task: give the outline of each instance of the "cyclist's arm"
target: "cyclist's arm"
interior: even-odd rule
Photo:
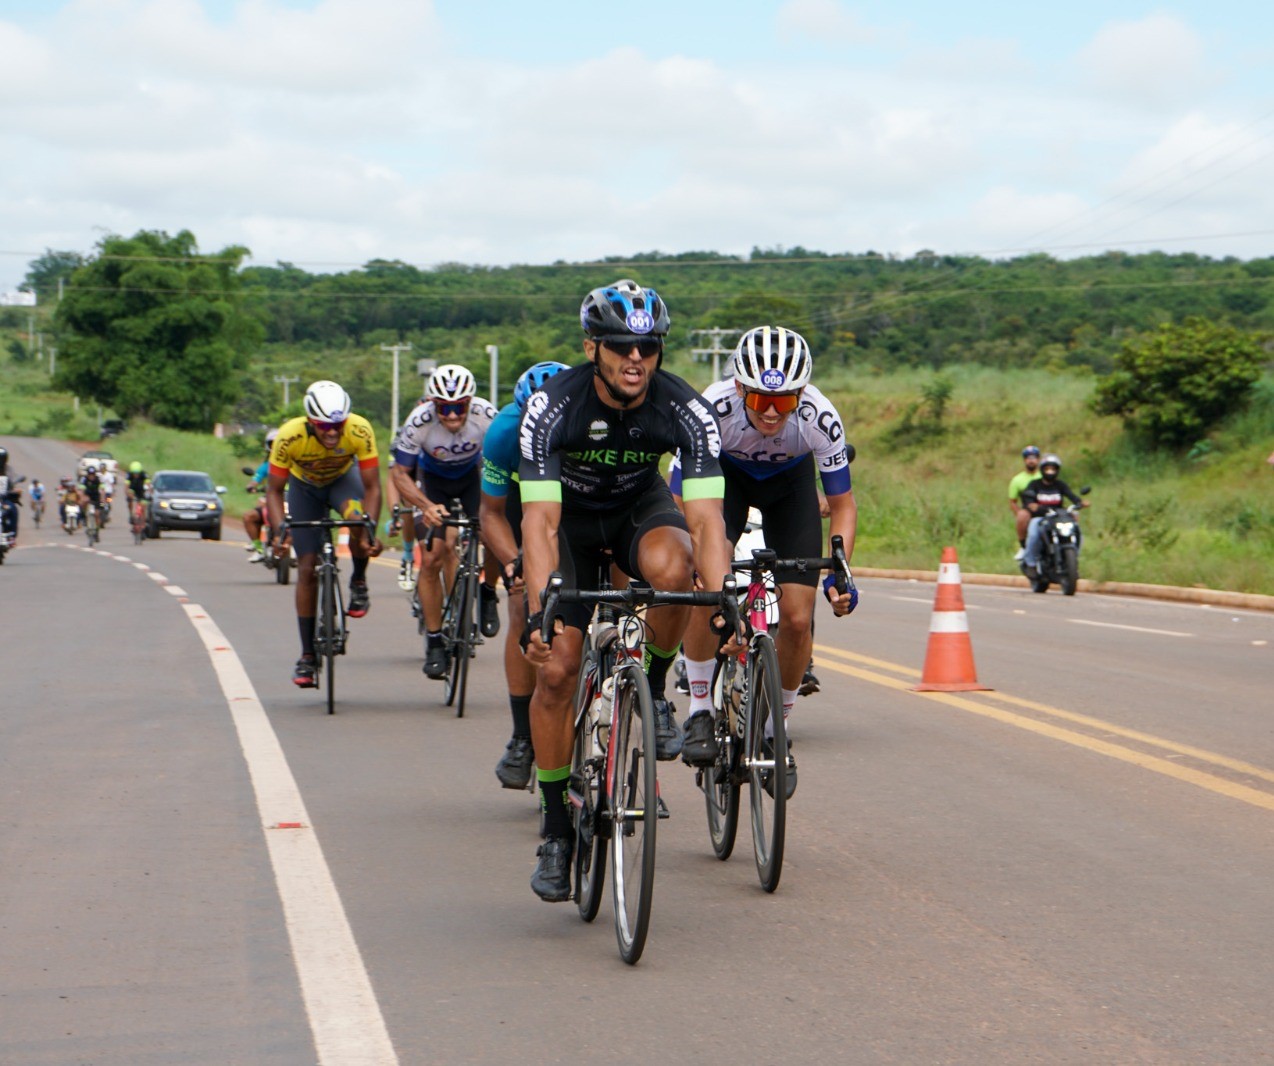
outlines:
[[[480,512],[481,534],[482,540],[487,549],[499,564],[502,570],[516,558],[518,550],[512,528],[507,518],[505,507],[507,497],[491,495],[484,491],[481,495]]]
[[[856,537],[857,517],[856,500],[852,490],[848,492],[826,497],[830,510],[829,536],[842,536],[846,558],[851,561]]]
[[[359,469],[364,491],[364,510],[372,522],[374,528],[379,521],[382,505],[382,493],[379,472],[379,463],[375,459],[359,463]]]
[[[412,473],[415,468],[414,462],[409,465],[404,462],[400,454],[390,472],[390,476],[402,502],[420,511],[422,519],[427,526],[437,526],[445,517],[446,509],[430,501],[414,480]]]
[[[284,495],[288,478],[288,473],[286,468],[275,467],[272,463],[267,480],[265,490],[267,511],[271,528],[277,531],[283,528],[285,521],[285,514]],[[281,539],[276,542],[276,551],[281,548],[282,543]]]
[[[540,596],[547,584],[549,577],[559,567],[558,542],[558,528],[561,517],[561,503],[554,501],[529,502],[525,500],[522,525],[523,541],[523,568],[529,603],[529,611],[532,615],[541,609]]]
[[[726,538],[721,497],[693,498],[685,497],[684,502],[684,512],[693,543],[695,566],[706,589],[720,589],[724,577],[732,573],[732,553]]]

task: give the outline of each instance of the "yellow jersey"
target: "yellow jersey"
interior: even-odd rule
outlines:
[[[378,467],[378,456],[373,428],[365,418],[352,414],[347,419],[337,447],[329,450],[317,439],[305,416],[291,419],[280,427],[269,456],[270,474],[281,477],[291,474],[310,484],[321,487],[332,483],[345,474],[356,461],[361,468]]]

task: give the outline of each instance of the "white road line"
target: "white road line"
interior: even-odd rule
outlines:
[[[1192,638],[1193,634],[1189,633],[1126,625],[1077,619],[1066,619],[1071,623],[1098,627],[1132,631],[1150,634],[1178,637]]]
[[[395,1066],[398,1062],[356,942],[297,786],[278,741],[242,663],[224,635],[200,605],[186,603],[182,606],[206,647],[232,715],[256,795],[319,1063],[330,1066]]]

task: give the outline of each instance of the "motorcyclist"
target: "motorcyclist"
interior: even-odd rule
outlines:
[[[1080,508],[1090,506],[1060,478],[1061,460],[1056,454],[1043,455],[1039,465],[1040,476],[1029,484],[1022,492],[1021,498],[1025,508],[1031,516],[1027,533],[1023,566],[1027,579],[1034,580],[1038,575],[1039,556],[1041,544],[1041,534],[1040,529],[1043,516],[1062,508],[1065,499]]]
[[[1041,452],[1037,446],[1027,445],[1022,452],[1024,469],[1015,474],[1008,485],[1008,497],[1009,507],[1015,518],[1015,529],[1020,548],[1015,556],[1015,561],[1021,561],[1025,554],[1026,537],[1031,516],[1021,499],[1024,489],[1039,476],[1039,467]]]
[[[264,561],[266,547],[262,538],[263,531],[268,525],[265,495],[258,496],[257,506],[245,512],[242,521],[249,540],[249,563],[260,563]],[[263,493],[268,473],[270,451],[279,432],[277,428],[272,428],[266,434],[264,440],[264,457],[252,476],[252,480],[247,487],[249,492]]]

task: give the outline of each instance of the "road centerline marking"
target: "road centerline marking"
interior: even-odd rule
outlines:
[[[1189,633],[1121,624],[1070,618],[1065,621],[1075,624],[1137,632],[1149,634],[1188,638],[1195,636]]]

